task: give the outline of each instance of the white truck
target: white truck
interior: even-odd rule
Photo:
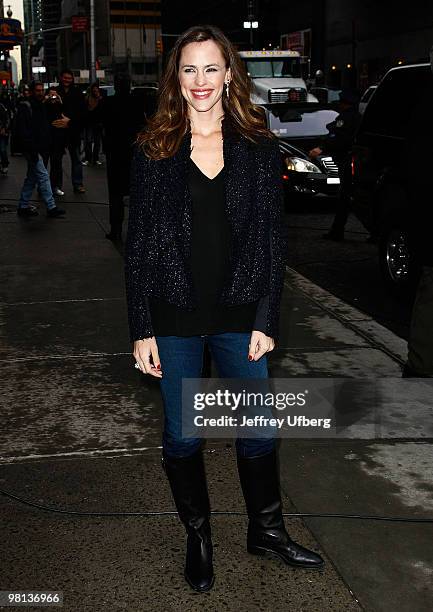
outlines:
[[[246,67],[247,72],[253,81],[254,87],[252,102],[256,104],[263,104],[289,102],[318,102],[317,98],[308,92],[306,84],[302,77],[301,64],[301,57],[298,52],[287,50],[253,50],[249,51],[240,51],[239,54]]]

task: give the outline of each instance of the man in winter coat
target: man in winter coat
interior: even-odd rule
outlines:
[[[47,216],[56,218],[64,215],[66,211],[57,207],[53,195],[46,165],[48,161],[50,142],[50,126],[46,113],[44,87],[42,82],[33,82],[30,87],[31,95],[28,100],[21,102],[18,107],[17,126],[17,137],[20,144],[20,148],[27,162],[27,173],[20,196],[17,212],[18,216],[27,217],[38,215],[37,208],[30,205],[33,189],[37,185],[40,194],[47,208]]]
[[[86,105],[84,96],[79,89],[75,86],[73,73],[69,69],[64,69],[60,75],[60,86],[56,89],[63,103],[63,116],[52,123],[55,128],[63,131],[64,135],[64,145],[68,150],[71,161],[71,171],[72,185],[75,193],[85,193],[83,182],[83,169],[80,158],[80,153],[81,135],[84,125],[86,113]],[[57,147],[57,153],[62,158],[53,163],[61,172],[63,152],[61,147]],[[62,189],[62,183],[55,186],[60,190]],[[59,178],[57,182],[62,182]]]

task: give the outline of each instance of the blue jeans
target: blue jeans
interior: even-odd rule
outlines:
[[[26,153],[24,155],[27,161],[27,174],[24,181],[18,204],[19,208],[27,208],[33,193],[33,189],[37,186],[44,202],[49,210],[56,206],[52,191],[48,172],[42,156],[38,154],[37,158]]]
[[[163,374],[160,384],[164,407],[164,427],[162,443],[163,451],[169,456],[190,456],[203,444],[201,438],[182,438],[182,378],[201,378],[204,344],[208,342],[211,355],[221,378],[268,378],[267,360],[266,353],[257,361],[248,361],[248,345],[252,334],[236,332],[182,337],[178,336],[156,336],[156,340]],[[243,456],[257,456],[272,451],[275,445],[275,438],[236,438],[236,451]]]

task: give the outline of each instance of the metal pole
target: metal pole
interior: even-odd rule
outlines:
[[[83,65],[86,69],[88,65],[88,58],[87,60],[88,55],[87,50],[88,41],[87,32],[83,32]]]
[[[95,36],[95,0],[90,0],[90,55],[91,59],[90,66],[90,83],[94,83],[96,80],[96,59]]]
[[[59,26],[51,28],[39,30],[32,32],[25,33],[23,36],[24,38],[29,37],[42,33],[60,30],[65,29],[71,29],[73,25],[67,25],[63,26]]]

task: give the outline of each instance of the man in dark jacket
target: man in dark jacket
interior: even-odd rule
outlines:
[[[86,112],[86,106],[84,96],[79,89],[75,87],[73,74],[69,69],[64,69],[60,75],[60,86],[56,89],[63,103],[63,116],[52,123],[55,128],[64,131],[64,145],[68,150],[71,161],[71,175],[73,188],[75,193],[85,193],[83,182],[83,170],[79,154],[81,139],[81,134],[84,124]],[[62,158],[54,164],[61,172],[62,166],[61,162],[63,155],[61,152],[62,148],[59,147],[57,153]],[[62,184],[59,184],[55,186],[61,191]]]
[[[340,190],[337,208],[332,227],[324,237],[331,240],[340,241],[344,239],[344,231],[350,211],[352,192],[351,153],[355,135],[360,122],[361,116],[358,110],[359,96],[356,91],[344,90],[340,93],[339,114],[335,120],[326,126],[329,132],[323,147],[324,152],[331,155],[338,167],[340,182]],[[312,159],[323,153],[322,148],[316,147],[309,154]]]
[[[40,82],[33,82],[30,87],[31,95],[29,99],[20,103],[18,108],[17,125],[17,136],[20,144],[20,148],[27,161],[27,175],[24,181],[18,205],[17,214],[24,217],[39,215],[37,209],[29,204],[35,186],[37,185],[41,196],[46,205],[48,217],[59,217],[64,215],[66,211],[57,207],[53,195],[46,165],[48,161],[50,141],[50,126],[47,118],[44,100],[44,85]]]
[[[129,194],[130,170],[133,143],[143,121],[143,112],[140,116],[137,111],[137,105],[130,92],[130,77],[126,74],[117,74],[114,81],[115,95],[105,98],[101,104],[101,117],[103,128],[103,138],[106,161],[107,177],[109,196],[110,225],[112,230],[105,236],[112,241],[120,241],[122,234],[122,226],[124,218],[124,206],[123,197]]]

